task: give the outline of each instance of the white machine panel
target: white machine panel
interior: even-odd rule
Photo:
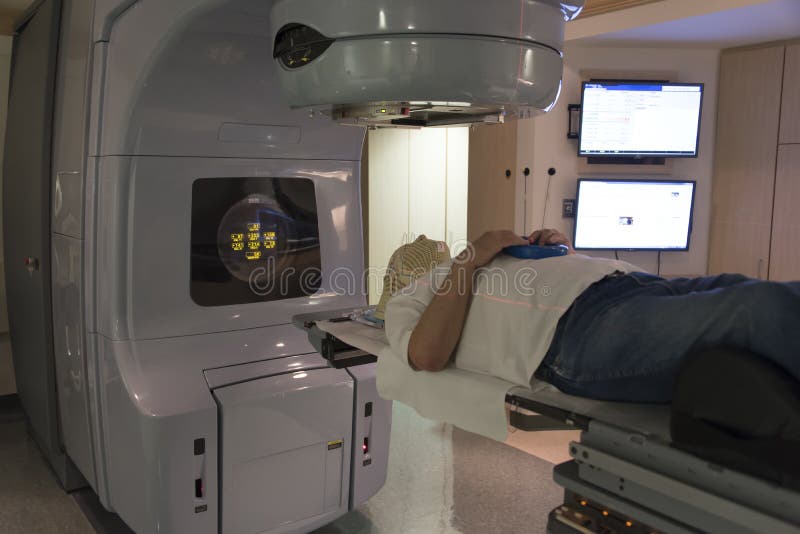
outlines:
[[[348,367],[349,372],[356,381],[356,399],[354,411],[354,438],[351,495],[351,508],[355,508],[376,494],[385,483],[387,472],[392,416],[392,401],[383,400],[378,394],[376,384],[376,373],[377,363]]]
[[[146,0],[136,2],[119,16],[110,30],[105,78],[105,93],[99,151],[89,155],[143,155],[350,160],[360,160],[364,130],[339,126],[323,116],[310,117],[308,111],[291,110],[274,77],[273,44],[269,14],[272,2],[260,0]]]
[[[222,532],[229,534],[274,533],[303,530],[309,531],[348,511],[353,393],[353,381],[345,370],[319,369],[279,375],[214,390],[221,416]]]
[[[527,0],[521,3],[515,0],[497,0],[489,2],[466,2],[462,0],[407,0],[402,2],[365,0],[278,0],[273,7],[273,34],[288,23],[301,23],[314,28],[325,36],[332,38],[345,38],[358,35],[419,34],[462,34],[493,36],[512,36],[518,39],[538,42],[557,48],[563,43],[564,25],[547,23],[551,17],[560,22],[582,2],[555,0]],[[343,9],[343,3],[347,4],[347,10]]]
[[[290,105],[297,107],[318,106],[337,120],[357,124],[432,125],[528,117],[533,111],[550,109],[558,97],[561,85],[564,22],[576,16],[584,0],[497,0],[489,2],[465,2],[461,0],[410,0],[402,2],[378,2],[367,0],[278,0],[273,8],[271,21],[275,42],[277,74]]]
[[[83,238],[83,214],[84,192],[83,188],[86,165],[87,95],[88,69],[91,46],[91,25],[93,4],[92,0],[71,0],[62,4],[62,32],[59,45],[59,73],[56,84],[54,116],[53,149],[53,181],[51,231],[78,238]]]
[[[97,230],[97,255],[111,262],[110,268],[98,270],[97,330],[112,339],[147,339],[252,328],[287,323],[293,315],[328,309],[362,306],[365,299],[358,283],[352,285],[353,291],[345,295],[332,289],[334,272],[360,274],[363,269],[358,163],[275,159],[257,160],[186,158],[104,158],[98,193],[100,199],[98,221],[105,221]],[[310,180],[314,186],[318,227],[318,245],[322,275],[319,289],[310,296],[258,302],[221,301],[217,307],[192,297],[192,225],[193,187],[199,179],[226,179],[252,178],[268,180],[272,178],[296,178]],[[248,198],[245,191],[240,200]]]
[[[213,369],[204,372],[209,388],[215,389],[260,378],[283,374],[327,368],[329,367],[329,362],[316,353],[278,358],[268,360]]]
[[[86,367],[86,352],[84,346],[84,327],[82,311],[83,298],[82,289],[82,241],[55,233],[52,237],[52,279],[53,333],[54,356],[59,397],[59,407],[64,445],[69,456],[91,484],[95,484],[95,476],[92,435],[90,429],[89,390],[91,386]]]
[[[78,238],[82,238],[83,226],[84,176],[82,171],[72,170],[70,171],[60,171],[56,172],[53,196],[52,230],[56,233]]]
[[[510,112],[516,105],[542,110],[548,109],[555,103],[561,88],[562,59],[559,53],[547,47],[499,39],[478,38],[473,36],[444,38],[434,36],[394,35],[380,38],[335,41],[320,59],[294,71],[282,67],[279,75],[285,91],[290,94],[290,103],[295,106],[314,106],[327,102],[333,104],[347,104],[354,101],[393,102],[412,101],[453,103],[449,107],[464,109],[475,94],[483,96],[478,105],[506,106]],[[330,94],[330,85],[337,87],[336,94]],[[357,64],[361,68],[349,68]]]

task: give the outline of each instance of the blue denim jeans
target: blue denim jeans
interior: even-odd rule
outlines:
[[[559,322],[554,340],[535,376],[556,386],[565,393],[602,400],[634,402],[667,402],[671,400],[675,376],[683,357],[695,351],[715,347],[728,347],[749,350],[771,360],[800,380],[800,282],[768,282],[750,279],[739,275],[722,275],[702,278],[668,280],[647,273],[632,273],[605,278],[582,293]]]

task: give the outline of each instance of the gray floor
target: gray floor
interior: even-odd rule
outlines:
[[[61,489],[49,469],[35,444],[28,436],[25,422],[21,420],[11,422],[0,422],[0,532],[11,534],[49,534],[54,533],[89,534],[95,532],[74,500]]]
[[[547,513],[561,502],[562,492],[552,481],[552,464],[508,446],[444,425],[422,419],[407,407],[395,403],[389,469],[385,487],[366,504],[319,530],[314,534],[425,534],[544,533]],[[131,533],[114,514],[105,513],[90,490],[67,495],[60,489],[33,442],[28,438],[23,420],[0,419],[0,532],[5,534],[72,533],[101,533],[126,534]]]

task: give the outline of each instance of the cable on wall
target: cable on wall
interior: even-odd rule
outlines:
[[[545,201],[540,229],[544,229],[546,220],[547,210],[549,202],[550,188],[552,182],[552,178],[556,173],[556,169],[552,167],[548,169],[547,174],[548,174],[546,190]]]

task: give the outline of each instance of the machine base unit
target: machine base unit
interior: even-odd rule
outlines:
[[[597,527],[597,512],[610,511],[634,525],[647,525],[651,532],[688,533],[693,532],[722,532],[735,534],[780,533],[796,532],[800,523],[800,503],[796,494],[741,473],[708,463],[641,434],[630,434],[608,425],[593,423],[582,435],[580,443],[572,443],[569,451],[574,460],[555,466],[554,480],[568,490],[565,506],[554,511],[550,521],[557,523],[552,533],[574,531],[560,530],[565,523],[580,524],[582,520]],[[614,530],[593,530],[586,525],[581,525],[575,532],[614,532]]]
[[[306,532],[330,522],[373,495],[384,484],[388,453],[389,431],[391,423],[391,403],[376,396],[374,364],[346,370],[326,367],[327,362],[316,354],[282,359],[298,370],[248,379],[227,374],[231,383],[212,390],[220,411],[221,531],[227,533],[283,533]],[[285,368],[284,362],[276,361],[277,366]],[[313,358],[318,365],[309,365]]]

